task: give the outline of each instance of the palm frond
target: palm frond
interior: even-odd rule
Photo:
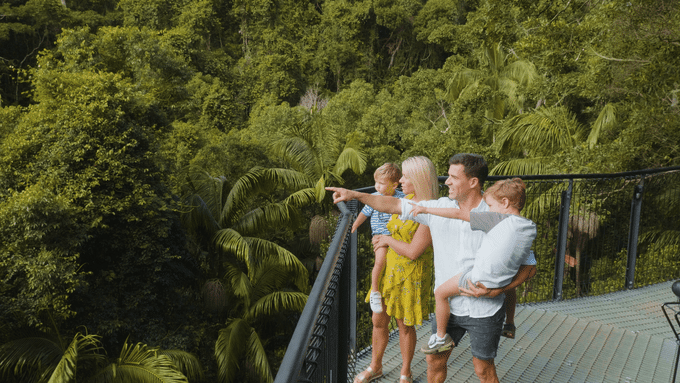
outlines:
[[[308,295],[300,292],[279,291],[275,291],[261,298],[256,302],[252,306],[249,313],[250,317],[255,318],[262,316],[268,316],[286,310],[302,312],[307,301]]]
[[[189,206],[190,210],[182,214],[182,220],[186,228],[195,235],[211,237],[219,228],[219,225],[215,218],[220,215],[214,216],[207,204],[200,195],[194,194],[186,199],[186,202]]]
[[[222,208],[219,220],[220,224],[224,227],[232,226],[232,221],[243,213],[249,210],[248,204],[251,198],[271,189],[273,185],[263,182],[263,175],[261,171],[263,168],[259,167],[255,167],[236,181],[228,195]]]
[[[99,372],[91,381],[94,383],[111,383],[124,382],[147,383],[188,383],[187,378],[179,371],[174,368],[170,359],[165,356],[159,356],[157,359],[164,362],[161,366],[159,362],[154,366],[135,364],[112,364]]]
[[[249,211],[249,203],[253,197],[262,194],[269,194],[278,188],[282,188],[295,191],[312,186],[312,181],[304,174],[288,169],[281,169],[277,168],[269,169],[257,167],[252,169],[245,175],[239,178],[230,191],[223,209],[223,213],[220,220],[223,224],[231,224],[241,215]]]
[[[680,230],[652,230],[644,233],[639,236],[640,243],[644,245],[648,245],[653,243],[659,246],[680,246]]]
[[[527,187],[527,200],[523,211],[523,215],[530,219],[537,221],[545,212],[553,212],[557,210],[562,202],[561,197],[561,192],[567,190],[568,184],[564,183],[554,184],[545,183],[545,184],[538,183]]]
[[[226,178],[222,176],[214,177],[202,170],[194,170],[189,174],[192,193],[189,197],[194,194],[201,197],[203,206],[212,217],[216,218],[220,216],[225,197],[229,187],[226,181]]]
[[[652,194],[647,194],[644,198],[649,198],[656,203],[664,206],[666,211],[673,214],[680,215],[680,200],[676,197],[677,191],[680,187],[680,181],[671,182],[671,183],[666,184],[664,188]],[[674,173],[680,173],[680,171],[671,171]]]
[[[592,149],[597,145],[599,138],[600,134],[604,131],[612,127],[616,122],[616,110],[615,106],[611,104],[606,104],[599,114],[598,117],[592,127],[589,135],[587,141],[589,148]]]
[[[77,370],[77,366],[89,361],[93,360],[96,367],[105,360],[105,356],[99,352],[103,349],[100,341],[100,337],[95,335],[85,335],[77,333],[71,343],[63,354],[61,359],[52,373],[48,383],[60,383],[75,382]]]
[[[295,284],[301,291],[305,291],[308,279],[308,273],[307,269],[295,255],[282,247],[270,241],[258,238],[250,237],[246,240],[248,240],[253,251],[253,256],[257,261],[261,261],[265,257],[275,257],[278,262],[284,267],[291,271],[295,276],[293,280]]]
[[[248,274],[242,272],[239,268],[229,263],[226,267],[226,272],[224,278],[228,283],[235,296],[236,296],[243,300],[247,299],[250,295],[252,288]],[[250,302],[245,302],[246,306],[248,306]]]
[[[257,332],[252,328],[248,341],[248,354],[247,356],[253,365],[256,373],[260,376],[260,381],[264,383],[269,383],[273,382],[273,376],[264,346],[261,341]]]
[[[489,67],[491,72],[495,73],[499,72],[504,65],[505,59],[505,55],[502,48],[501,44],[498,43],[491,46],[485,43],[483,47],[484,58]]]
[[[502,152],[511,153],[526,152],[535,156],[544,155],[549,155],[574,146],[575,140],[583,128],[576,120],[574,115],[564,108],[559,107],[555,108],[542,108],[532,113],[526,113],[515,116],[506,121],[498,132],[497,139]]]
[[[297,207],[301,207],[312,203],[316,201],[317,197],[315,192],[316,188],[306,188],[295,192],[289,195],[283,202],[290,205]]]
[[[451,103],[458,99],[461,95],[464,89],[468,88],[470,85],[475,84],[477,80],[481,77],[481,73],[479,71],[470,69],[464,69],[462,70],[456,71],[448,82],[447,87],[446,99]]]
[[[480,86],[480,80],[475,80],[477,81],[472,82],[462,89],[459,94],[459,98],[464,98],[469,97],[473,98],[475,93],[477,92]]]
[[[365,153],[356,148],[347,145],[338,157],[332,172],[340,177],[348,169],[352,170],[356,174],[361,174],[365,171],[367,162]]]
[[[62,358],[63,352],[59,344],[49,339],[41,337],[29,337],[8,342],[0,346],[0,377],[4,380],[12,380],[13,377],[34,378],[27,381],[36,380],[41,376],[49,376]]]
[[[202,381],[204,378],[204,374],[203,369],[197,357],[190,353],[180,350],[163,350],[159,351],[159,355],[167,356],[173,363],[179,371],[183,373],[189,382]]]
[[[312,179],[303,173],[291,169],[279,168],[265,168],[260,172],[263,174],[265,182],[269,182],[276,186],[276,187],[295,191],[312,185]]]
[[[215,345],[215,356],[218,368],[218,378],[220,383],[228,383],[233,382],[237,375],[239,368],[241,358],[248,352],[247,348],[252,330],[251,326],[244,319],[232,319],[227,322],[227,327],[219,331],[218,338]]]
[[[272,203],[252,210],[242,216],[239,221],[234,224],[232,228],[245,236],[251,235],[255,235],[266,230],[273,230],[279,227],[288,226],[298,218],[298,210],[295,206],[284,203]]]
[[[498,163],[489,173],[493,175],[529,175],[550,174],[550,169],[548,165],[549,157],[536,157],[534,158],[522,158],[505,161]]]
[[[504,69],[504,77],[512,79],[519,85],[525,87],[533,85],[540,77],[537,71],[535,66],[532,62],[524,60],[518,60],[507,65]]]
[[[260,300],[263,297],[274,292],[283,290],[291,286],[291,277],[295,277],[294,272],[287,268],[281,266],[279,262],[274,258],[270,257],[259,263],[255,273],[251,278],[253,285],[251,297],[251,302]],[[249,313],[252,308],[249,304],[247,309]]]
[[[223,253],[232,254],[240,261],[244,263],[249,267],[250,261],[249,257],[250,249],[248,243],[236,230],[230,228],[218,230],[213,239],[213,245]]]
[[[278,157],[293,169],[313,179],[321,171],[318,167],[318,158],[319,154],[313,144],[302,136],[293,136],[278,140],[274,143],[270,149],[274,156]]]
[[[169,357],[165,355],[160,355],[156,348],[151,348],[144,344],[138,343],[133,346],[125,342],[121,351],[120,357],[116,361],[97,373],[93,380],[96,383],[110,383],[124,381],[146,383],[188,383],[187,377],[180,372]]]
[[[325,188],[326,184],[326,180],[323,176],[319,178],[319,179],[315,185],[314,190],[316,197],[316,202],[321,203],[323,200],[325,196],[326,191]]]

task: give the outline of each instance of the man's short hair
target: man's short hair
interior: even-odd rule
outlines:
[[[479,181],[480,187],[481,189],[488,175],[488,166],[486,161],[481,155],[469,153],[457,153],[449,159],[449,165],[457,165],[459,164],[464,166],[464,172],[468,178],[476,177]]]
[[[507,198],[511,205],[519,210],[522,210],[526,201],[526,187],[524,182],[519,177],[514,177],[516,178],[500,180],[486,190],[483,196],[492,196],[495,200],[500,201],[504,198]]]
[[[381,178],[386,178],[390,182],[399,182],[400,178],[402,177],[402,173],[398,165],[389,162],[384,164],[375,170],[374,175],[374,179]]]

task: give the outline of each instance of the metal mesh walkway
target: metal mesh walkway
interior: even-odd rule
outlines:
[[[677,300],[671,289],[672,281],[633,290],[617,292],[600,296],[563,301],[518,306],[516,316],[517,334],[514,340],[502,338],[496,360],[497,371],[501,382],[669,382],[672,378],[676,348],[676,341],[661,309],[663,303]],[[446,382],[478,382],[473,368],[467,335],[453,351],[448,364],[448,377]],[[384,376],[376,382],[398,382],[401,362],[397,333],[391,336],[384,360]],[[425,356],[417,350],[412,365],[415,382],[427,382]],[[417,329],[418,348],[430,338],[430,321]],[[370,349],[358,356],[357,371],[362,371],[370,362]]]

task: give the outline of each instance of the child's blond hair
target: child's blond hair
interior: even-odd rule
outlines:
[[[526,201],[526,187],[524,182],[520,178],[516,177],[511,179],[506,179],[498,181],[484,192],[484,196],[490,196],[499,201],[506,197],[511,205],[521,211],[524,206]]]
[[[374,179],[382,178],[386,179],[389,183],[398,183],[402,175],[402,173],[398,165],[389,162],[384,164],[375,170],[374,175]]]

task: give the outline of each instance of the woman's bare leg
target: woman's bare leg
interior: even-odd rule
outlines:
[[[401,375],[411,377],[411,364],[415,351],[417,339],[415,330],[413,326],[408,326],[404,324],[402,319],[397,319],[397,323],[399,328],[399,335],[400,349],[402,356],[402,362]]]
[[[390,318],[386,313],[386,308],[383,303],[383,311],[380,313],[373,313],[372,318],[373,323],[372,336],[372,357],[370,367],[375,371],[382,371],[383,356],[389,340],[389,326]]]

